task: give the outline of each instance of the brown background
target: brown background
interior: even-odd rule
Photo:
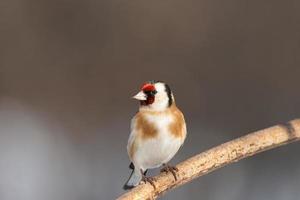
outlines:
[[[179,107],[184,111],[188,125],[188,137],[185,144],[173,161],[178,162],[204,150],[252,131],[300,117],[300,79],[300,4],[298,0],[227,0],[156,0],[152,1],[138,0],[84,0],[2,0],[0,4],[0,194],[0,200],[88,200],[113,199],[123,192],[121,188],[129,174],[126,149],[130,120],[137,110],[137,103],[130,98],[144,81],[153,79],[164,80],[172,87]],[[248,200],[297,200],[300,195],[300,147],[298,142],[254,157],[224,168],[167,194],[163,199]]]

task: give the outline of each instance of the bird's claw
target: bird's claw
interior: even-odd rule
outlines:
[[[152,185],[154,189],[156,189],[156,185],[155,187],[154,181],[156,181],[156,179],[152,177],[148,177],[144,176],[143,175],[142,180],[145,184],[148,182]]]
[[[178,172],[179,171],[177,167],[173,166],[170,166],[166,164],[162,165],[165,166],[159,171],[164,172],[166,173],[171,172],[174,177],[175,181],[177,181],[177,177],[176,172]]]

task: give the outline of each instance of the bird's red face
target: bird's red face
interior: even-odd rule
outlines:
[[[136,95],[132,98],[134,98],[140,101],[141,105],[148,105],[152,104],[155,100],[155,95],[157,92],[155,87],[154,84],[148,83],[144,83],[142,87],[140,92]]]

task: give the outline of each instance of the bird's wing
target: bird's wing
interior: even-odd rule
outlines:
[[[136,121],[136,115],[131,121],[131,132],[128,140],[127,149],[128,154],[130,159],[131,159],[131,153],[132,145],[133,145],[136,138],[136,131],[134,130]]]

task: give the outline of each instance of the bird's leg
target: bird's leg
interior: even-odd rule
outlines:
[[[145,183],[149,182],[153,187],[155,190],[156,188],[156,187],[154,183],[155,179],[156,178],[151,177],[147,177],[146,175],[147,171],[147,169],[144,173],[141,169],[142,177],[142,181]]]
[[[165,173],[171,172],[174,177],[175,181],[177,181],[177,177],[176,172],[178,172],[178,168],[174,166],[166,165],[168,164],[163,164],[163,168],[159,171],[163,172],[167,172]]]
[[[149,170],[145,170],[143,173],[144,176],[146,176],[146,175],[148,171]]]

